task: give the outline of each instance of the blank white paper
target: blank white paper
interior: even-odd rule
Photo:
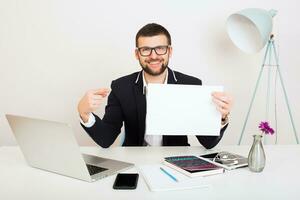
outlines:
[[[210,86],[190,85],[168,84],[148,84],[147,90],[146,103],[147,106],[146,111],[146,126],[145,135],[196,135],[219,136],[221,125],[221,115],[212,99],[211,93],[215,91],[223,91],[223,86]]]
[[[211,186],[205,180],[205,178],[201,177],[197,177],[191,178],[173,169],[161,164],[155,164],[151,165],[142,165],[138,166],[138,168],[148,186],[150,190],[155,192],[160,191],[182,190],[192,189],[199,188],[206,188]],[[169,177],[160,170],[160,166],[166,170],[174,176],[179,181],[177,182],[176,182]]]

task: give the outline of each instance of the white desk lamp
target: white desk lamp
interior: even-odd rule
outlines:
[[[272,19],[276,14],[278,12],[274,10],[267,11],[262,9],[254,8],[248,8],[250,9],[245,9],[238,12],[229,16],[227,23],[227,31],[231,39],[236,46],[247,53],[251,53],[258,52],[267,44],[263,61],[259,75],[256,84],[255,88],[247,114],[238,143],[240,146],[245,129],[257,90],[260,81],[263,70],[266,66],[271,66],[266,64],[266,59],[270,60],[272,52],[274,54],[275,62],[275,66],[279,75],[281,84],[284,92],[285,99],[289,114],[290,119],[293,129],[297,144],[299,144],[298,138],[291,111],[289,104],[285,87],[283,81],[280,69],[278,62],[278,57],[274,43],[274,35],[271,33],[273,24]],[[267,105],[266,111],[268,115],[270,84],[270,80],[268,80],[267,93]]]

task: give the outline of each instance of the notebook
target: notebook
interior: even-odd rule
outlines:
[[[206,176],[223,173],[224,172],[223,168],[218,166],[213,163],[209,162],[202,158],[191,155],[186,155],[188,156],[177,156],[165,157],[164,160],[163,164],[164,164],[190,177],[202,176]]]
[[[156,164],[152,165],[143,165],[137,166],[144,179],[148,186],[150,191],[156,192],[161,191],[182,190],[192,189],[199,188],[208,188],[211,186],[210,185],[206,183],[203,177],[191,178],[188,177],[182,174],[177,171],[166,166],[161,164]],[[162,172],[161,167],[164,169],[178,180],[177,182],[164,173]]]

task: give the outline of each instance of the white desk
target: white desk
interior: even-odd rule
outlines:
[[[115,175],[98,181],[93,183],[89,183],[29,167],[26,163],[18,147],[0,147],[0,200],[21,199],[37,199],[41,200],[48,199],[85,199],[110,200],[141,199],[145,200],[150,199],[178,199],[182,200],[195,199],[199,200],[204,199],[240,199],[244,200],[249,199],[257,200],[262,199],[300,199],[300,145],[290,145],[282,146],[278,145],[276,146],[265,146],[267,160],[265,170],[261,173],[252,173],[246,168],[226,172],[225,174],[207,177],[204,179],[211,184],[211,188],[165,192],[150,192],[146,184],[141,176],[136,190],[128,191],[113,190],[112,187]],[[119,147],[108,149],[103,149],[96,147],[83,147],[81,152],[122,160],[139,164],[150,164],[159,163],[164,156],[191,154],[200,154],[205,151],[200,147],[128,147],[130,148]],[[225,146],[217,148],[224,150],[247,155],[249,150],[249,146]],[[137,172],[134,167],[127,172]]]

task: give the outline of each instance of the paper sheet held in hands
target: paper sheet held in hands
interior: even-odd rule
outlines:
[[[210,86],[190,85],[168,84],[148,84],[146,100],[147,104],[146,125],[146,135],[197,135],[218,136],[221,128],[221,115],[212,99],[211,93],[217,91],[223,91],[223,86]]]

